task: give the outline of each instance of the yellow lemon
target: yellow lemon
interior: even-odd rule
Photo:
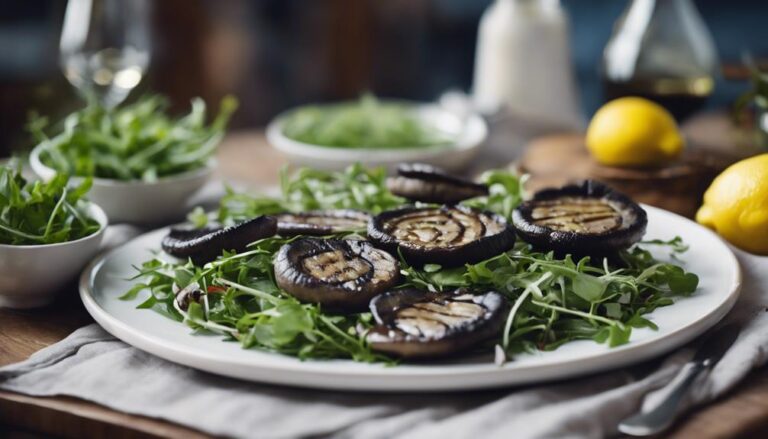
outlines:
[[[704,195],[704,203],[697,213],[696,220],[700,223],[713,229],[731,243],[750,252],[768,256],[768,153],[743,160],[732,165],[720,174],[713,182]]]
[[[637,97],[626,97],[614,100],[606,104],[598,110],[592,119],[587,130],[586,141],[587,146],[592,155],[599,163],[610,166],[643,166],[656,165],[676,159],[684,149],[684,141],[671,114],[661,106],[649,100]]]

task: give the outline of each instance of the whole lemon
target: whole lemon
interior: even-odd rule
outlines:
[[[586,144],[592,155],[599,163],[610,166],[643,166],[656,165],[673,160],[679,156],[684,147],[684,141],[671,114],[661,106],[649,100],[637,97],[623,97],[607,103],[596,112],[589,125],[586,137]]]
[[[740,161],[730,166],[715,179],[704,195],[704,203],[697,213],[696,220],[700,223],[713,229],[731,243],[750,252],[768,256],[768,153]]]

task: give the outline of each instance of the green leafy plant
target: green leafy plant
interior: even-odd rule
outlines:
[[[356,102],[338,104],[305,106],[291,112],[286,118],[282,127],[283,134],[287,137],[298,141],[315,145],[343,148],[394,148],[439,146],[447,143],[446,137],[435,127],[429,126],[415,115],[413,109],[403,104],[381,102],[370,94],[365,94]]]
[[[745,55],[744,63],[749,72],[751,85],[750,89],[738,97],[734,103],[731,114],[733,121],[737,126],[753,128],[744,132],[736,131],[737,139],[741,142],[753,143],[768,149],[768,126],[763,119],[768,112],[768,73],[763,66],[759,66],[750,55]]]
[[[673,304],[675,298],[692,294],[698,286],[698,277],[677,265],[657,260],[644,246],[666,247],[675,255],[688,249],[679,237],[668,241],[654,240],[621,252],[612,260],[593,261],[589,259],[558,258],[552,253],[543,253],[521,241],[510,251],[480,262],[455,268],[444,268],[436,264],[414,267],[401,260],[403,279],[398,288],[407,286],[435,291],[465,286],[476,291],[494,289],[507,297],[511,305],[504,329],[495,341],[507,356],[526,351],[554,349],[570,340],[589,339],[615,347],[628,342],[633,328],[655,328],[654,323],[643,316],[659,307]],[[158,256],[140,267],[136,280],[143,280],[126,294],[125,299],[135,298],[144,289],[152,294],[138,307],[154,309],[198,329],[221,333],[245,346],[274,351],[305,358],[350,358],[360,361],[392,361],[371,351],[364,341],[365,330],[371,327],[371,315],[367,313],[348,315],[325,314],[319,305],[299,303],[275,284],[272,261],[278,249],[291,239],[274,237],[252,243],[248,251],[238,254],[227,253],[204,267],[168,262]],[[230,192],[222,202],[219,220],[234,221],[268,213],[325,208],[355,208],[377,212],[402,205],[404,201],[386,190],[383,172],[354,166],[341,173],[329,173],[303,169],[292,176],[282,173],[282,198],[254,197]],[[491,189],[488,196],[467,200],[465,204],[508,216],[522,199],[521,180],[511,172],[493,171],[482,176]],[[183,310],[174,304],[175,292],[191,285],[202,291],[202,300]],[[208,218],[201,210],[190,216],[200,224]]]
[[[29,182],[24,179],[17,165],[11,164],[0,167],[0,243],[14,245],[34,245],[60,243],[79,239],[92,234],[99,230],[100,224],[88,215],[83,197],[91,187],[91,179],[86,179],[75,188],[68,188],[68,177],[60,174],[47,183],[39,181]]]
[[[277,237],[255,242],[248,251],[238,254],[227,254],[202,268],[188,264],[174,264],[155,258],[143,264],[137,277],[148,279],[143,283],[139,283],[124,295],[122,299],[133,299],[141,290],[150,289],[151,295],[138,307],[154,309],[167,316],[186,323],[194,329],[219,333],[239,342],[246,348],[257,347],[303,358],[350,358],[360,361],[387,361],[386,357],[370,352],[358,330],[371,327],[371,315],[366,313],[348,316],[324,314],[318,305],[301,303],[291,296],[281,292],[274,281],[272,259],[279,247],[290,240]],[[206,293],[200,302],[191,302],[185,311],[175,301],[175,289],[194,285]]]
[[[653,323],[642,316],[659,307],[672,304],[673,298],[694,293],[698,284],[698,277],[673,264],[659,262],[646,250],[636,247],[620,253],[621,263],[610,264],[607,260],[594,262],[587,258],[575,261],[569,256],[558,259],[551,253],[538,252],[525,242],[519,242],[512,251],[475,264],[448,269],[432,264],[420,269],[406,265],[403,270],[409,286],[436,291],[447,288],[466,287],[478,289],[491,288],[507,296],[512,304],[500,344],[509,355],[522,351],[551,350],[568,341],[587,338],[617,346],[628,342],[632,328],[655,327]],[[658,241],[653,244],[673,246],[680,243],[677,239],[669,242]]]
[[[237,109],[237,100],[232,97],[225,97],[221,104],[219,113],[210,125],[206,125],[206,105],[200,97],[193,100],[190,113],[176,120],[166,114],[168,103],[162,96],[144,96],[134,103],[109,110],[96,105],[90,105],[67,116],[63,121],[59,132],[51,137],[46,134],[47,118],[34,117],[27,126],[35,139],[44,146],[40,159],[44,164],[63,174],[121,180],[139,180],[150,181],[204,167],[212,156],[223,135],[230,116]]]
[[[280,177],[282,197],[254,196],[237,192],[229,188],[220,203],[218,214],[218,220],[223,223],[231,223],[261,215],[285,212],[300,212],[323,209],[353,209],[376,213],[402,205],[405,200],[392,194],[386,187],[386,171],[382,168],[368,169],[356,163],[341,172],[328,172],[305,168],[301,168],[291,176],[284,167]],[[199,226],[205,225],[205,218],[197,211],[193,222]]]

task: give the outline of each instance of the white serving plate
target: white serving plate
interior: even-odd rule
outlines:
[[[398,164],[405,162],[416,162],[427,163],[451,171],[456,171],[465,168],[476,154],[488,135],[488,128],[484,119],[476,114],[461,115],[434,104],[420,104],[404,101],[398,101],[414,106],[416,117],[440,130],[453,141],[446,145],[431,147],[397,148],[340,148],[314,145],[290,139],[284,135],[282,126],[293,110],[288,111],[276,117],[267,127],[266,134],[268,142],[287,157],[290,162],[299,166],[309,166],[316,169],[329,170],[342,170],[353,163],[359,163],[367,167],[382,166],[393,172]]]
[[[679,234],[692,248],[682,257],[685,268],[700,275],[700,286],[696,293],[671,306],[660,308],[647,316],[659,326],[658,332],[648,329],[634,330],[630,343],[613,349],[588,340],[571,342],[554,351],[521,355],[499,368],[490,358],[468,358],[458,361],[399,365],[395,367],[360,363],[347,360],[301,361],[295,358],[256,350],[244,350],[236,343],[223,341],[217,335],[193,335],[188,327],[151,311],[134,308],[140,301],[122,301],[117,298],[132,285],[126,279],[136,273],[131,267],[151,257],[151,251],[158,248],[166,229],[157,230],[141,236],[93,262],[81,278],[80,293],[87,310],[106,330],[127,343],[167,360],[217,374],[260,382],[325,389],[367,391],[445,391],[500,387],[567,378],[625,366],[663,354],[693,339],[714,325],[731,309],[739,294],[741,279],[739,265],[734,255],[721,239],[709,230],[681,216],[645,205],[649,219],[647,239],[669,239]],[[666,251],[656,255],[664,260]]]

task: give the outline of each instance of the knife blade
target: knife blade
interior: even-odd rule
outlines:
[[[682,367],[676,376],[666,385],[658,391],[659,398],[649,406],[643,404],[640,412],[622,421],[618,427],[619,431],[625,434],[635,436],[647,436],[657,434],[668,428],[673,424],[676,417],[681,412],[680,405],[698,376],[703,372],[712,368],[725,354],[739,336],[740,328],[734,324],[725,324],[713,330],[698,344],[696,353],[692,359]]]

